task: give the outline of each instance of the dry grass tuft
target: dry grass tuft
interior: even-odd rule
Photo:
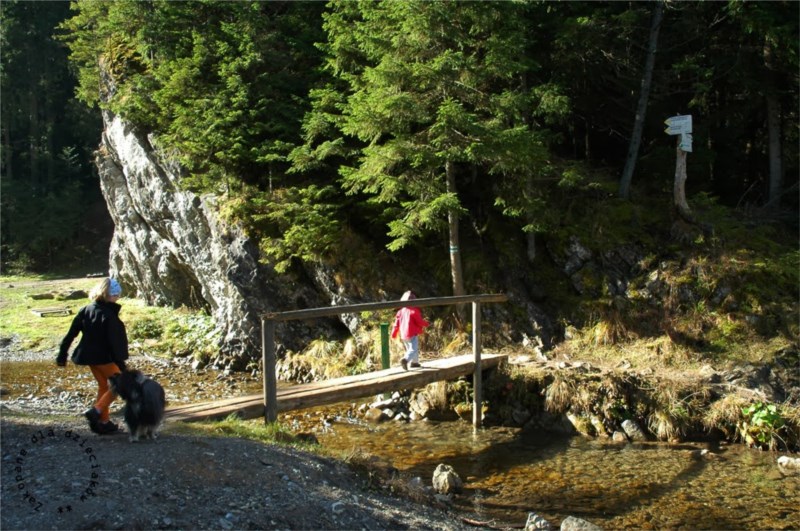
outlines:
[[[579,385],[576,383],[576,388],[572,402],[572,409],[582,413],[591,414],[599,399],[598,394],[598,386],[597,382],[592,382],[586,381]]]
[[[612,301],[611,303],[603,304],[600,310],[600,315],[598,321],[591,330],[594,345],[615,345],[624,341],[630,338],[631,333],[625,321],[626,311],[620,307],[619,301]]]
[[[351,364],[357,359],[361,356],[361,352],[362,350],[357,342],[354,338],[348,338],[345,342],[342,351],[342,356],[347,364]]]
[[[342,354],[343,346],[340,342],[318,339],[310,342],[308,346],[303,352],[292,357],[293,363],[301,367],[305,367],[307,372],[312,375],[315,379],[321,377],[325,379],[337,377],[347,374],[347,364]]]
[[[465,332],[456,332],[447,344],[443,347],[442,352],[444,356],[450,356],[462,353],[465,351],[471,351],[472,348],[469,335]]]
[[[710,406],[703,418],[703,423],[707,429],[717,428],[721,430],[729,437],[735,437],[739,426],[745,417],[742,410],[750,404],[751,400],[739,394],[731,393],[716,401]]]
[[[570,407],[572,403],[572,399],[575,393],[575,388],[571,382],[559,375],[556,375],[552,383],[547,388],[545,392],[545,409],[549,412],[557,414],[566,412]]]
[[[676,424],[675,420],[672,416],[669,411],[659,409],[653,412],[648,419],[648,425],[649,429],[659,440],[666,441],[678,440],[683,434],[681,427]]]
[[[624,374],[617,372],[611,372],[604,374],[600,382],[598,391],[609,399],[614,400],[623,398],[626,393]]]
[[[627,338],[628,332],[626,326],[620,320],[602,320],[595,325],[592,330],[594,338],[594,345],[615,345]]]
[[[322,359],[330,357],[340,352],[341,346],[337,341],[329,341],[321,339],[317,339],[311,341],[306,349],[302,353],[302,355],[311,358]]]

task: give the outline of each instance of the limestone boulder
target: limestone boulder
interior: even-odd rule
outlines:
[[[278,275],[270,265],[260,262],[259,250],[241,228],[222,219],[215,196],[195,194],[178,186],[181,170],[169,157],[157,148],[156,141],[109,111],[105,111],[101,147],[96,153],[95,162],[99,171],[101,188],[115,227],[110,248],[109,274],[119,279],[127,294],[139,297],[153,305],[206,309],[214,318],[220,334],[219,355],[215,365],[238,370],[260,358],[261,328],[260,315],[265,312],[327,305],[331,303],[309,286],[288,283]],[[277,340],[293,349],[318,332],[308,326],[291,323],[279,325],[276,331]]]
[[[434,491],[445,495],[453,493],[457,493],[461,491],[463,487],[463,482],[452,466],[440,463],[434,471],[432,480]]]

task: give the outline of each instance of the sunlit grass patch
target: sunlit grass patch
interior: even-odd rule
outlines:
[[[216,328],[213,318],[200,311],[188,309],[183,307],[177,309],[148,306],[141,300],[130,299],[124,306],[120,315],[126,325],[132,350],[136,350],[159,357],[179,357],[190,356],[203,361],[207,361],[217,352],[220,332]]]
[[[281,423],[265,423],[263,418],[259,419],[244,420],[233,414],[222,420],[214,422],[170,423],[171,429],[180,433],[239,438],[257,441],[272,444],[283,444],[308,449],[317,446],[305,439],[297,436],[285,425]]]
[[[35,352],[57,348],[79,309],[90,302],[89,297],[72,300],[64,300],[64,295],[82,290],[87,293],[97,284],[97,279],[82,279],[55,281],[45,284],[40,284],[41,277],[12,277],[2,276],[0,280],[0,338],[18,337],[22,350]],[[41,317],[31,311],[35,309],[54,308],[66,308],[72,312],[68,315],[57,315]],[[53,298],[33,299],[43,295]]]
[[[0,281],[0,337],[7,338],[16,337],[20,341],[19,350],[35,352],[57,349],[80,308],[91,303],[88,295],[98,282],[96,278],[55,280],[42,283],[40,277],[4,277]],[[166,357],[191,355],[208,358],[216,352],[219,335],[212,318],[201,311],[149,306],[143,300],[123,297],[118,301],[121,306],[120,318],[125,323],[132,353],[139,351],[156,356]],[[40,317],[30,310],[50,307],[68,308],[72,314]],[[71,300],[63,299],[67,294],[84,291],[86,296]],[[52,298],[33,299],[44,295]]]

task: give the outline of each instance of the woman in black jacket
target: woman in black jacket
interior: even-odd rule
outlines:
[[[118,281],[112,278],[106,278],[95,287],[90,295],[94,302],[80,309],[61,343],[56,363],[60,366],[65,366],[70,345],[80,332],[82,336],[72,355],[72,361],[77,365],[88,365],[98,384],[97,400],[93,407],[84,412],[92,431],[101,435],[117,432],[119,427],[109,420],[109,407],[116,397],[115,393],[109,388],[109,378],[125,369],[125,361],[128,357],[128,340],[124,324],[119,318],[120,306],[117,302],[121,295],[122,289]]]

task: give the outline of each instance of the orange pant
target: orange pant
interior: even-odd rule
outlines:
[[[110,404],[116,399],[116,394],[110,389],[108,381],[110,377],[121,372],[116,363],[110,363],[99,365],[89,365],[91,371],[98,383],[98,397],[94,407],[100,411],[100,421],[107,422],[110,420],[109,411]]]

